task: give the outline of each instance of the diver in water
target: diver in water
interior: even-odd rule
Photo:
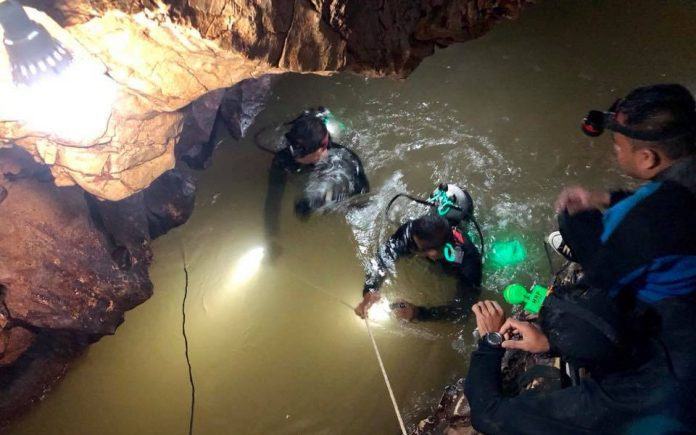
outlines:
[[[302,193],[295,199],[294,211],[300,218],[307,218],[311,214],[356,195],[369,192],[369,184],[359,157],[349,149],[333,142],[326,125],[328,110],[307,110],[291,123],[290,131],[284,135],[288,146],[275,153],[270,170],[268,188],[265,204],[265,227],[270,246],[278,253],[277,237],[279,230],[279,210],[289,174],[297,174],[302,180]]]
[[[459,197],[457,210],[451,209],[445,213],[427,215],[405,223],[380,247],[377,254],[371,263],[363,289],[363,299],[354,312],[361,317],[365,317],[369,308],[381,298],[379,289],[398,258],[408,255],[417,255],[439,264],[445,273],[454,275],[458,278],[456,297],[448,304],[433,307],[417,306],[405,301],[400,301],[392,304],[393,314],[406,321],[422,320],[456,320],[466,316],[471,305],[479,296],[482,272],[482,256],[467,235],[458,227],[461,222],[470,218],[473,213],[473,206],[469,194],[454,185],[441,185],[435,193],[455,195]]]

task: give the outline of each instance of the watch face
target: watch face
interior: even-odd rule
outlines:
[[[501,334],[497,332],[494,332],[486,334],[485,338],[487,343],[492,346],[500,347],[503,341],[503,338]]]

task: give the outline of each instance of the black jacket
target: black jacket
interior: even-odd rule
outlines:
[[[480,290],[482,271],[482,263],[480,254],[469,238],[453,227],[453,238],[452,242],[458,254],[454,263],[443,260],[437,261],[445,273],[452,274],[457,277],[457,291],[454,299],[448,304],[440,306],[426,307],[420,306],[416,307],[415,318],[419,320],[455,320],[461,318],[468,313],[471,306],[478,297]],[[395,263],[400,257],[411,255],[418,250],[413,238],[412,229],[413,221],[408,221],[397,229],[395,233],[380,247],[376,256],[372,259],[363,289],[363,294],[372,291],[378,291],[386,277],[394,267]]]
[[[295,200],[295,212],[300,216],[305,217],[321,208],[347,199],[352,196],[369,192],[369,184],[360,159],[354,152],[338,144],[331,142],[328,147],[328,155],[319,162],[313,165],[301,165],[295,161],[287,148],[277,152],[273,159],[270,171],[264,213],[266,234],[269,238],[277,236],[279,228],[279,212],[289,174],[293,173],[302,177],[302,192]]]
[[[612,197],[612,206],[604,215],[599,247],[590,261],[583,265],[586,273],[584,280],[591,286],[607,290],[612,297],[624,292],[630,292],[638,299],[647,303],[654,303],[662,299],[688,294],[696,289],[696,159],[692,157],[677,161],[654,179],[634,192],[613,192]]]
[[[628,330],[625,353],[615,358],[622,363],[601,374],[601,368],[592,373],[592,378],[583,380],[580,385],[549,392],[528,392],[515,397],[504,397],[501,386],[501,361],[504,350],[493,348],[482,342],[472,355],[466,383],[466,393],[470,403],[473,426],[487,435],[539,435],[550,434],[577,435],[681,434],[696,433],[696,336],[693,332],[692,320],[696,307],[696,294],[660,300],[652,305],[639,303],[629,311],[624,307],[625,323]]]
[[[646,341],[645,346],[650,347],[654,357],[632,368],[619,372],[582,380],[579,385],[553,391],[525,391],[516,397],[505,397],[502,392],[500,368],[504,350],[480,342],[478,350],[472,353],[465,389],[471,408],[472,425],[478,431],[490,435],[626,435],[634,434],[671,435],[692,433],[694,421],[689,421],[689,412],[693,412],[693,401],[689,402],[688,397],[694,395],[674,377],[669,362],[657,343]]]

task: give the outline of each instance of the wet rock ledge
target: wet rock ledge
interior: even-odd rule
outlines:
[[[485,34],[498,20],[516,17],[527,0],[294,0],[267,2],[250,1],[170,0],[24,0],[27,12],[77,56],[95,60],[115,85],[115,103],[103,121],[84,126],[76,136],[44,131],[12,117],[13,100],[0,98],[0,428],[28,406],[41,398],[64,372],[73,358],[102,336],[114,333],[127,311],[147,300],[154,289],[147,272],[152,256],[150,241],[186,221],[193,211],[195,180],[184,166],[200,169],[210,166],[213,147],[211,135],[216,118],[225,121],[233,136],[240,138],[271,83],[271,75],[289,71],[322,73],[349,71],[371,76],[405,77],[437,48]],[[0,93],[7,96],[12,83],[5,54],[0,55]]]

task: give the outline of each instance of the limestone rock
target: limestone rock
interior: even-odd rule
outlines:
[[[139,259],[146,259],[146,264],[151,257],[149,241],[186,222],[193,212],[196,188],[193,177],[175,169],[163,174],[146,189],[122,201],[104,201],[87,194],[87,201],[93,217],[99,226],[109,234],[115,249],[126,250],[130,260],[125,261],[127,268],[132,268]],[[115,255],[121,258],[126,254],[122,252]]]
[[[242,138],[254,119],[264,108],[267,96],[270,92],[273,78],[270,74],[256,79],[247,79],[228,89],[225,94],[220,106],[220,115],[232,137],[238,139]]]
[[[7,193],[0,205],[0,304],[0,424],[32,402],[39,399],[64,371],[67,363],[74,354],[106,334],[112,334],[123,319],[126,311],[145,301],[152,293],[152,284],[147,273],[152,256],[149,241],[188,219],[193,211],[195,188],[193,177],[172,169],[156,179],[150,187],[122,201],[103,201],[75,186],[56,187],[47,167],[36,163],[26,151],[16,147],[0,149],[0,184]]]
[[[151,295],[152,285],[149,280],[145,261],[129,270],[120,269],[111,258],[112,242],[92,222],[82,190],[76,187],[62,188],[19,174],[8,178],[5,172],[3,182],[9,193],[0,206],[0,220],[4,223],[0,228],[0,284],[4,288],[3,299],[10,321],[37,328],[78,331],[89,334],[102,335],[112,333],[122,320],[124,312],[143,302]],[[1,150],[0,160],[14,159],[15,150]]]
[[[212,163],[212,153],[215,145],[211,143],[213,130],[220,105],[226,92],[223,88],[208,93],[196,100],[184,109],[184,121],[182,133],[175,147],[176,158],[185,161],[192,169],[207,169]]]
[[[29,330],[21,326],[16,326],[9,328],[2,327],[4,328],[0,331],[0,366],[6,366],[15,363],[18,358],[32,345],[35,339],[35,334]]]
[[[64,375],[70,362],[82,351],[86,348],[90,340],[86,336],[62,331],[56,332],[42,332],[37,334],[31,347],[19,357],[14,364],[7,366],[0,366],[0,379],[2,383],[2,394],[0,394],[0,430],[7,426],[11,418],[26,410],[34,403],[42,399],[48,391],[49,387]]]

